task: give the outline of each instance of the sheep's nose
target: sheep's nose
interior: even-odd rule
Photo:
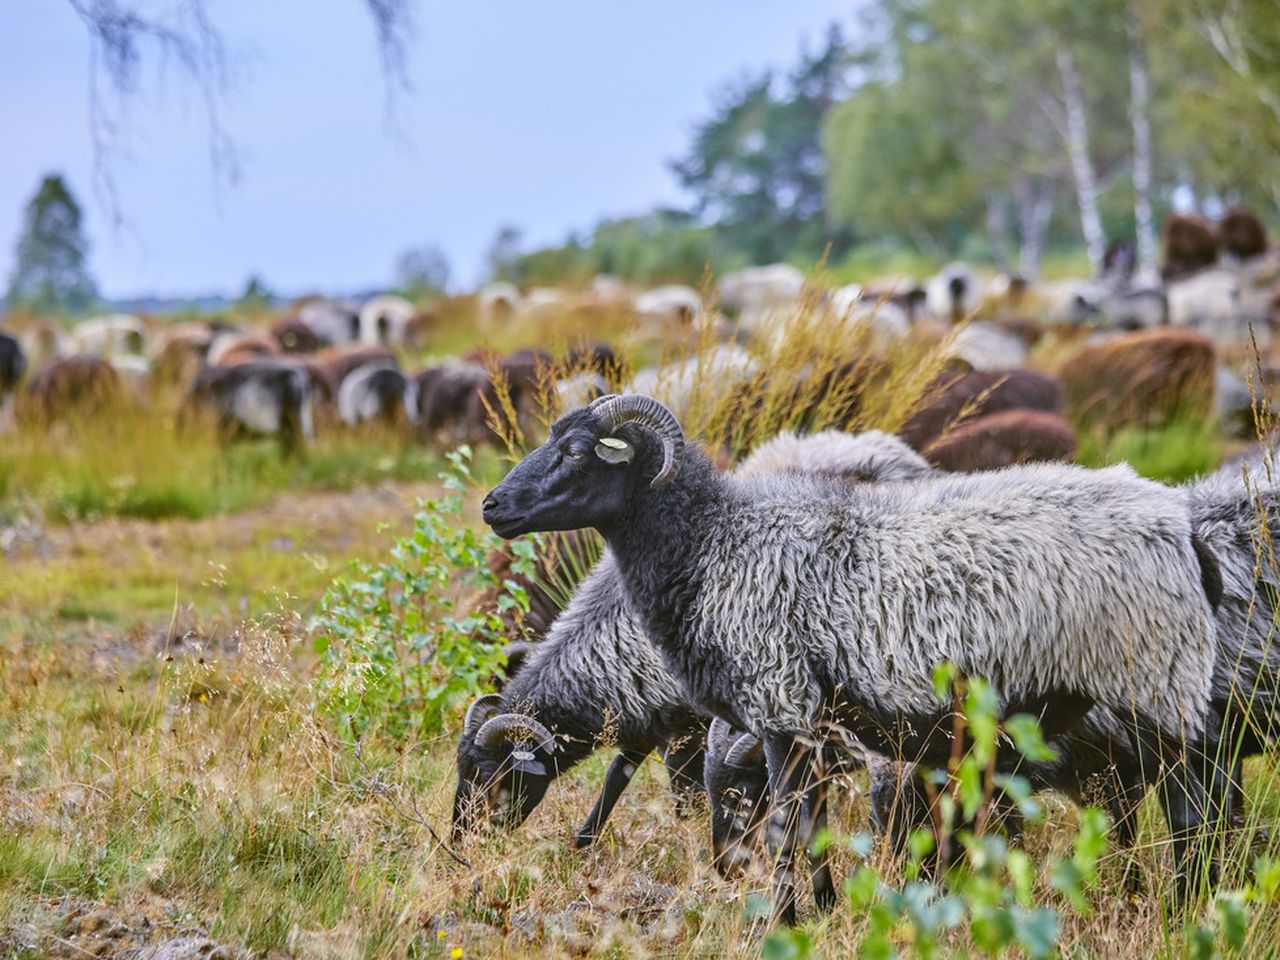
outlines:
[[[495,491],[491,491],[482,502],[482,514],[486,517],[499,508],[500,503]]]

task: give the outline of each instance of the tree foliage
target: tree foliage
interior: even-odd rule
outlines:
[[[839,25],[832,25],[817,53],[803,52],[796,68],[780,83],[770,72],[744,78],[722,91],[709,118],[698,125],[688,153],[671,165],[682,186],[694,197],[693,211],[733,238],[733,244],[753,263],[768,263],[792,256],[817,257],[828,242],[840,243],[842,236],[827,229],[822,124],[829,109],[848,92],[850,73],[855,65]]]
[[[88,242],[84,234],[81,208],[60,175],[46,175],[26,208],[22,230],[16,248],[16,262],[10,278],[6,302],[11,307],[21,306],[40,313],[79,312],[89,308],[97,298],[96,286],[87,268]]]

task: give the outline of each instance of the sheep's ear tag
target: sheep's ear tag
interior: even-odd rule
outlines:
[[[541,761],[537,760],[536,755],[531,751],[523,749],[516,749],[511,752],[512,766],[515,771],[525,774],[537,776],[546,776],[546,767]]]
[[[601,459],[610,464],[630,463],[634,455],[634,448],[625,441],[612,437],[604,437],[599,440],[595,447],[595,453]]]

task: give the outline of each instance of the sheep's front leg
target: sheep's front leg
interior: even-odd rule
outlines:
[[[669,744],[664,760],[678,816],[685,818],[690,816],[701,806],[705,806],[706,789],[704,780],[705,742],[702,738],[691,734]]]
[[[812,751],[790,735],[770,733],[764,737],[764,747],[773,804],[767,835],[769,853],[774,863],[774,921],[789,925],[796,924],[796,880],[795,873],[796,853],[803,831],[809,782],[812,775]]]
[[[804,816],[805,826],[803,832],[807,838],[806,845],[809,851],[811,877],[815,902],[819,910],[827,913],[836,903],[836,893],[831,875],[828,848],[815,853],[810,846],[827,825],[828,786],[825,780],[814,777],[814,781],[807,790]]]
[[[604,785],[595,805],[575,837],[575,847],[580,849],[590,845],[597,839],[622,792],[626,788],[637,769],[647,756],[649,751],[629,750],[621,750],[611,763],[606,774]]]

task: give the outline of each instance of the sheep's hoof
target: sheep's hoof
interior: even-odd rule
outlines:
[[[576,835],[574,841],[574,847],[577,849],[583,849],[592,845],[598,837],[594,834],[583,832]]]

